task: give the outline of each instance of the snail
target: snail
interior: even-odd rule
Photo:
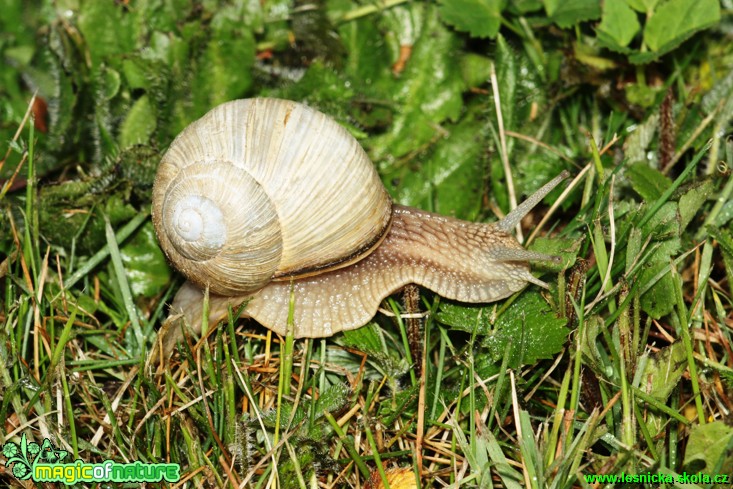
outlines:
[[[568,174],[557,176],[500,221],[490,224],[468,222],[392,203],[370,159],[355,139],[333,119],[303,104],[279,99],[257,98],[231,101],[218,106],[183,130],[163,156],[154,182],[152,216],[158,239],[170,262],[188,278],[173,300],[169,325],[182,315],[193,330],[201,326],[204,289],[209,289],[209,317],[212,324],[226,314],[228,309],[246,302],[244,313],[279,334],[285,334],[292,303],[292,324],[294,337],[324,337],[366,324],[376,313],[382,300],[407,284],[418,284],[448,299],[472,303],[490,302],[505,298],[531,283],[548,287],[530,273],[528,261],[557,259],[547,255],[525,250],[510,233],[523,217]],[[168,352],[180,337],[180,328],[169,328],[163,345]]]

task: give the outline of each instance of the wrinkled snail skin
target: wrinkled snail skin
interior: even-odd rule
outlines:
[[[567,176],[566,172],[552,180],[499,222],[491,224],[467,222],[392,203],[365,153],[348,133],[330,118],[295,102],[272,99],[251,99],[223,104],[183,131],[163,158],[154,189],[153,219],[161,244],[172,263],[189,279],[174,298],[169,319],[164,326],[163,347],[168,354],[182,334],[177,321],[182,317],[193,332],[200,332],[203,308],[203,288],[209,287],[209,320],[212,325],[227,314],[228,308],[247,302],[243,313],[279,334],[285,334],[292,295],[294,299],[293,333],[295,337],[323,337],[365,325],[376,313],[381,300],[408,284],[415,283],[449,299],[472,303],[485,303],[503,299],[532,283],[546,285],[531,275],[528,261],[556,258],[525,250],[510,233],[524,215]],[[247,243],[228,242],[241,233]],[[257,259],[256,247],[264,249],[264,260]],[[225,176],[207,179],[204,175],[220,172]],[[254,211],[247,210],[254,200]]]

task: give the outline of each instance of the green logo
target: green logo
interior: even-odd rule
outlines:
[[[180,465],[175,463],[148,464],[139,462],[119,463],[109,460],[99,463],[86,463],[79,459],[66,464],[62,461],[68,456],[68,451],[56,449],[47,438],[40,444],[28,441],[23,433],[20,443],[8,442],[2,446],[2,454],[6,458],[5,467],[12,467],[13,476],[21,480],[32,480],[38,482],[60,482],[69,485],[81,482],[131,482],[135,483],[150,482],[176,482],[180,480]]]

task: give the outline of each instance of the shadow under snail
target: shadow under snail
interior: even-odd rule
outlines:
[[[366,324],[376,313],[381,300],[408,284],[421,285],[448,299],[472,303],[490,302],[505,298],[531,283],[547,286],[530,273],[528,261],[556,259],[547,255],[525,250],[510,233],[523,217],[568,174],[557,176],[500,221],[489,224],[468,222],[392,203],[369,158],[355,139],[333,119],[304,105],[280,99],[256,98],[223,103],[183,130],[163,156],[154,184],[152,218],[159,241],[169,260],[188,279],[174,299],[162,342],[167,353],[181,337],[180,327],[170,327],[183,316],[192,329],[200,331],[203,308],[203,289],[209,287],[209,317],[212,324],[225,315],[228,309],[248,301],[243,313],[279,334],[286,334],[292,292],[294,337],[325,337]]]

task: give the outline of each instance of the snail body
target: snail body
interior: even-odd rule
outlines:
[[[546,286],[530,273],[528,261],[554,258],[524,249],[510,233],[520,219],[566,176],[555,178],[498,223],[488,224],[467,222],[399,205],[393,205],[370,160],[357,141],[332,119],[299,103],[276,99],[257,98],[233,101],[218,106],[180,133],[162,159],[153,190],[153,221],[160,243],[170,261],[189,279],[172,302],[171,319],[183,315],[194,330],[201,321],[203,290],[208,287],[210,321],[215,322],[232,306],[247,302],[244,313],[279,334],[285,334],[292,296],[294,337],[321,337],[362,326],[374,316],[382,299],[408,284],[419,284],[449,299],[477,303],[501,300],[531,283]],[[170,345],[177,337],[174,333],[165,341]]]

